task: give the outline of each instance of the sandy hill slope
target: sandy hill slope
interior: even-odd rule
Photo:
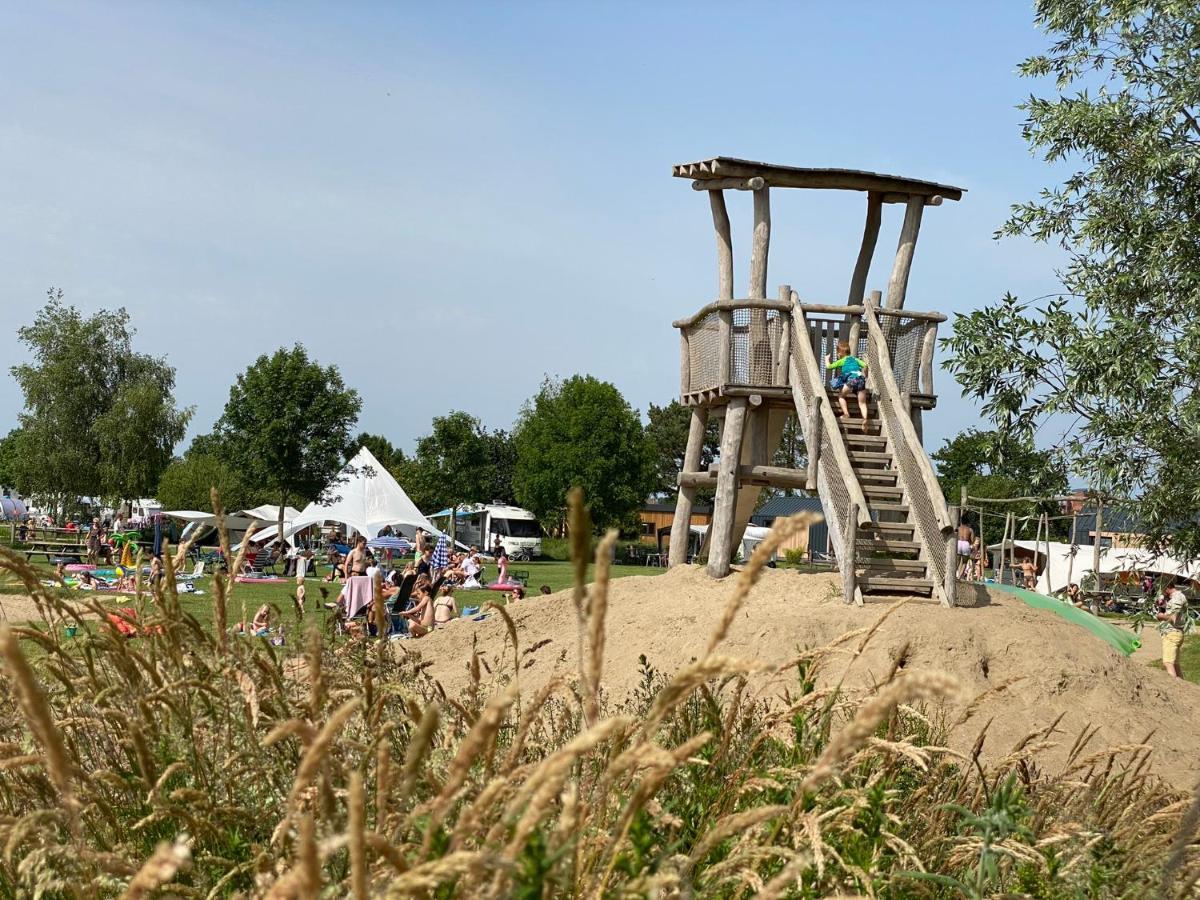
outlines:
[[[1162,671],[1120,655],[1106,643],[1049,612],[1030,609],[1015,597],[975,588],[973,607],[949,609],[921,601],[890,610],[893,600],[849,607],[841,601],[838,576],[768,570],[749,596],[720,651],[725,654],[775,664],[787,663],[802,649],[820,647],[853,630],[868,628],[887,615],[860,654],[861,635],[841,642],[822,664],[821,679],[826,683],[842,680],[846,690],[859,690],[885,678],[899,659],[907,670],[943,670],[956,676],[964,686],[962,697],[944,704],[941,711],[954,726],[949,744],[967,751],[990,719],[984,753],[1001,757],[1028,735],[1062,717],[1046,762],[1056,764],[1083,730],[1096,728],[1088,750],[1147,742],[1154,747],[1152,769],[1178,788],[1191,790],[1200,775],[1200,686],[1174,681]],[[695,567],[682,567],[660,576],[622,578],[611,583],[603,677],[609,699],[620,700],[639,680],[639,655],[667,674],[699,656],[733,589],[733,578],[716,583]],[[532,597],[507,607],[517,627],[523,689],[536,689],[554,674],[575,672],[576,617],[569,593]],[[484,622],[457,621],[425,638],[399,644],[431,663],[428,671],[451,693],[466,683],[473,643],[485,661],[511,670],[513,656],[504,621],[494,613]],[[794,672],[759,677],[756,687],[767,697],[794,685]],[[460,603],[487,602],[484,593],[460,594]]]

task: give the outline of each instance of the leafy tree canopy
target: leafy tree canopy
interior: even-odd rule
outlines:
[[[1016,205],[999,235],[1023,235],[1062,246],[1069,261],[1059,274],[1065,296],[1040,305],[1008,295],[997,305],[956,318],[947,363],[967,393],[983,400],[986,413],[1004,429],[1028,435],[1047,417],[1058,416],[1070,426],[1059,453],[1074,471],[1087,474],[1095,491],[1139,498],[1139,515],[1156,542],[1172,541],[1186,555],[1200,552],[1200,472],[1195,453],[1200,430],[1200,186],[1200,5],[1159,0],[1096,3],[1091,0],[1038,0],[1036,19],[1053,41],[1048,51],[1024,61],[1022,75],[1054,78],[1050,96],[1031,96],[1021,107],[1027,115],[1022,130],[1032,150],[1051,163],[1075,167],[1063,183],[1042,192],[1037,200]]]
[[[573,486],[582,487],[596,528],[620,523],[642,504],[655,482],[654,454],[644,434],[640,418],[613,385],[588,376],[575,376],[562,382],[546,381],[537,395],[527,403],[515,430],[516,462],[515,483],[518,501],[546,522],[561,521],[568,491]]]
[[[155,496],[168,511],[180,509],[206,511],[211,509],[211,488],[216,487],[225,508],[232,510],[250,508],[263,501],[262,496],[251,491],[234,470],[214,456],[189,452],[183,459],[176,459],[165,469],[160,479]]]
[[[652,457],[654,470],[654,482],[651,492],[659,495],[674,494],[678,486],[678,477],[683,469],[684,456],[690,427],[691,409],[675,400],[661,406],[651,403],[647,412],[648,423],[645,427],[645,437]],[[708,423],[701,452],[701,468],[706,468],[716,459],[719,449],[719,428],[717,419],[711,419]]]
[[[506,477],[497,468],[504,460],[497,458],[498,449],[505,439],[488,432],[477,418],[461,410],[433,418],[430,433],[418,439],[413,459],[400,464],[406,477],[405,488],[421,509],[431,512],[452,506],[487,502],[498,497],[498,482]]]
[[[13,454],[16,484],[24,492],[53,497],[103,496],[120,499],[150,495],[171,458],[173,448],[183,436],[193,410],[176,408],[174,397],[175,370],[162,359],[132,351],[133,330],[126,310],[102,310],[87,318],[63,300],[62,291],[53,290],[32,324],[18,329],[19,340],[28,348],[33,360],[10,369],[23,393],[25,405]]]
[[[336,366],[324,367],[310,359],[304,347],[298,344],[291,349],[279,349],[272,356],[263,355],[235,380],[222,415],[215,427],[215,439],[221,458],[253,491],[263,490],[280,508],[280,528],[284,507],[316,498],[337,496],[336,478],[344,463],[344,453],[361,404],[357,392],[346,387]]]
[[[1007,435],[1002,432],[968,429],[947,442],[932,455],[944,493],[949,503],[958,503],[964,486],[971,497],[999,499],[1033,496],[1063,495],[1068,489],[1068,473],[1054,452],[1037,450],[1032,442]],[[1015,512],[1019,518],[1035,517],[1041,513],[1057,516],[1060,507],[1054,502],[1007,505],[1002,510]],[[1032,536],[1037,528],[1033,522],[1022,522],[1019,536]],[[1064,534],[1066,526],[1057,522],[1055,534]],[[989,521],[986,527],[997,530],[997,526]]]
[[[13,429],[0,440],[0,486],[7,488],[15,488],[21,493],[21,487],[18,483],[18,461],[17,457],[18,451],[17,442],[19,438],[19,429]]]

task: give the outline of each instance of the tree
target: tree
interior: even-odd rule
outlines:
[[[964,486],[970,496],[984,498],[1003,499],[1027,496],[1052,496],[1064,494],[1068,488],[1068,471],[1053,452],[1037,450],[1032,442],[1007,435],[1002,432],[967,429],[948,441],[932,455],[944,494],[950,503],[958,503]],[[1042,514],[1055,515],[1060,511],[1057,502],[1013,504],[1005,507],[1022,519]],[[1035,521],[1018,523],[1022,535],[1032,536],[1036,530]],[[1055,524],[1057,534],[1065,534],[1067,530],[1062,524]]]
[[[18,464],[18,456],[19,450],[17,445],[20,435],[20,429],[13,428],[7,435],[0,439],[0,486],[22,492],[22,487],[19,483]]]
[[[219,459],[211,455],[190,453],[183,458],[172,461],[164,471],[159,481],[155,496],[166,510],[211,510],[211,489],[216,486],[225,508],[233,510],[247,508],[256,505],[257,497],[251,493],[236,472]]]
[[[280,508],[278,526],[282,532],[285,507],[291,503],[317,498],[327,500],[336,495],[336,480],[361,405],[357,392],[346,387],[336,366],[323,367],[310,359],[304,347],[298,344],[290,350],[282,348],[270,356],[263,355],[237,378],[214,432],[222,460],[253,489],[262,489]]]
[[[1103,4],[1082,0],[1038,0],[1036,22],[1054,38],[1051,48],[1021,64],[1022,75],[1055,78],[1052,97],[1031,96],[1021,107],[1027,116],[1022,129],[1031,149],[1053,164],[1073,163],[1075,170],[1061,185],[1042,192],[1038,200],[1017,205],[998,235],[1023,235],[1062,246],[1068,262],[1059,274],[1065,294],[1040,306],[1008,295],[998,304],[956,319],[947,363],[967,393],[983,400],[985,413],[1006,431],[1028,435],[1051,416],[1071,424],[1059,454],[1076,472],[1087,473],[1094,491],[1138,498],[1138,511],[1154,545],[1170,542],[1186,557],[1200,552],[1200,471],[1194,451],[1200,436],[1200,318],[1200,110],[1200,6],[1163,0]]]
[[[650,403],[647,413],[648,423],[645,427],[645,436],[654,465],[654,483],[650,492],[659,495],[674,494],[678,487],[678,477],[683,470],[684,456],[690,427],[691,409],[672,399],[661,407]],[[700,466],[705,469],[716,459],[719,449],[719,427],[716,419],[711,419],[707,424],[704,441],[701,451]]]
[[[385,437],[361,431],[354,439],[350,441],[344,453],[344,457],[347,462],[357,453],[360,448],[365,446],[380,463],[391,471],[399,459],[403,458],[403,453],[399,450]]]
[[[492,485],[492,455],[488,434],[478,419],[463,411],[454,411],[432,419],[431,432],[418,440],[411,467],[417,493],[429,509],[452,508],[467,504],[488,501]]]
[[[568,490],[574,486],[582,487],[596,528],[617,524],[642,504],[655,482],[654,457],[638,415],[614,386],[589,376],[575,376],[562,382],[545,381],[538,394],[526,403],[515,430],[516,466],[514,482],[518,501],[545,521],[562,521]]]
[[[10,369],[24,395],[25,408],[19,417],[20,431],[15,443],[15,475],[25,491],[65,501],[82,496],[107,496],[122,499],[148,494],[171,459],[171,449],[182,437],[193,410],[176,408],[173,394],[175,372],[164,360],[132,351],[133,330],[126,310],[102,311],[86,318],[73,306],[63,303],[63,292],[53,289],[32,324],[19,329],[18,337],[31,353],[32,361]]]

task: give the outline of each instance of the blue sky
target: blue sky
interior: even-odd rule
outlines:
[[[32,318],[52,284],[85,311],[126,306],[138,330],[137,348],[166,356],[177,369],[179,401],[197,407],[191,435],[211,428],[235,375],[262,353],[301,341],[320,362],[335,363],[364,399],[360,425],[408,449],[437,413],[464,408],[492,427],[508,427],[544,376],[586,372],[615,383],[636,408],[667,401],[678,391],[678,338],[669,323],[713,299],[716,277],[706,198],[670,175],[670,164],[726,155],[797,165],[861,168],[952,183],[969,189],[962,201],[927,210],[907,297],[910,308],[964,311],[991,303],[1008,291],[1031,297],[1056,291],[1057,251],[1025,241],[991,239],[1011,203],[1033,196],[1056,176],[1024,147],[1016,103],[1037,86],[1015,76],[1017,62],[1046,46],[1027,3],[686,4],[682,3],[377,4],[49,3],[0,10],[0,112],[0,328],[9,334]],[[844,303],[866,198],[859,193],[775,191],[769,293],[785,281],[811,301]],[[979,419],[947,374],[939,371],[941,403],[925,424],[930,447]],[[903,209],[888,207],[869,286],[884,289]],[[0,429],[14,425],[22,398],[6,372],[0,378]],[[749,199],[734,199],[735,255],[747,247]],[[739,296],[744,289],[748,259],[737,257]]]

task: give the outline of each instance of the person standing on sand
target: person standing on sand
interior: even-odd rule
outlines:
[[[1179,587],[1173,585],[1164,591],[1165,609],[1155,614],[1155,618],[1160,622],[1159,630],[1162,635],[1162,659],[1165,670],[1175,678],[1182,678],[1181,668],[1178,659],[1181,646],[1189,625],[1187,597]]]
[[[1021,563],[1021,567],[1024,585],[1025,589],[1032,591],[1037,589],[1037,568],[1032,558],[1026,558]]]
[[[967,522],[963,521],[958,526],[957,546],[958,564],[958,577],[965,580],[970,578],[972,564],[971,560],[972,546],[975,540],[975,534],[973,529]]]

